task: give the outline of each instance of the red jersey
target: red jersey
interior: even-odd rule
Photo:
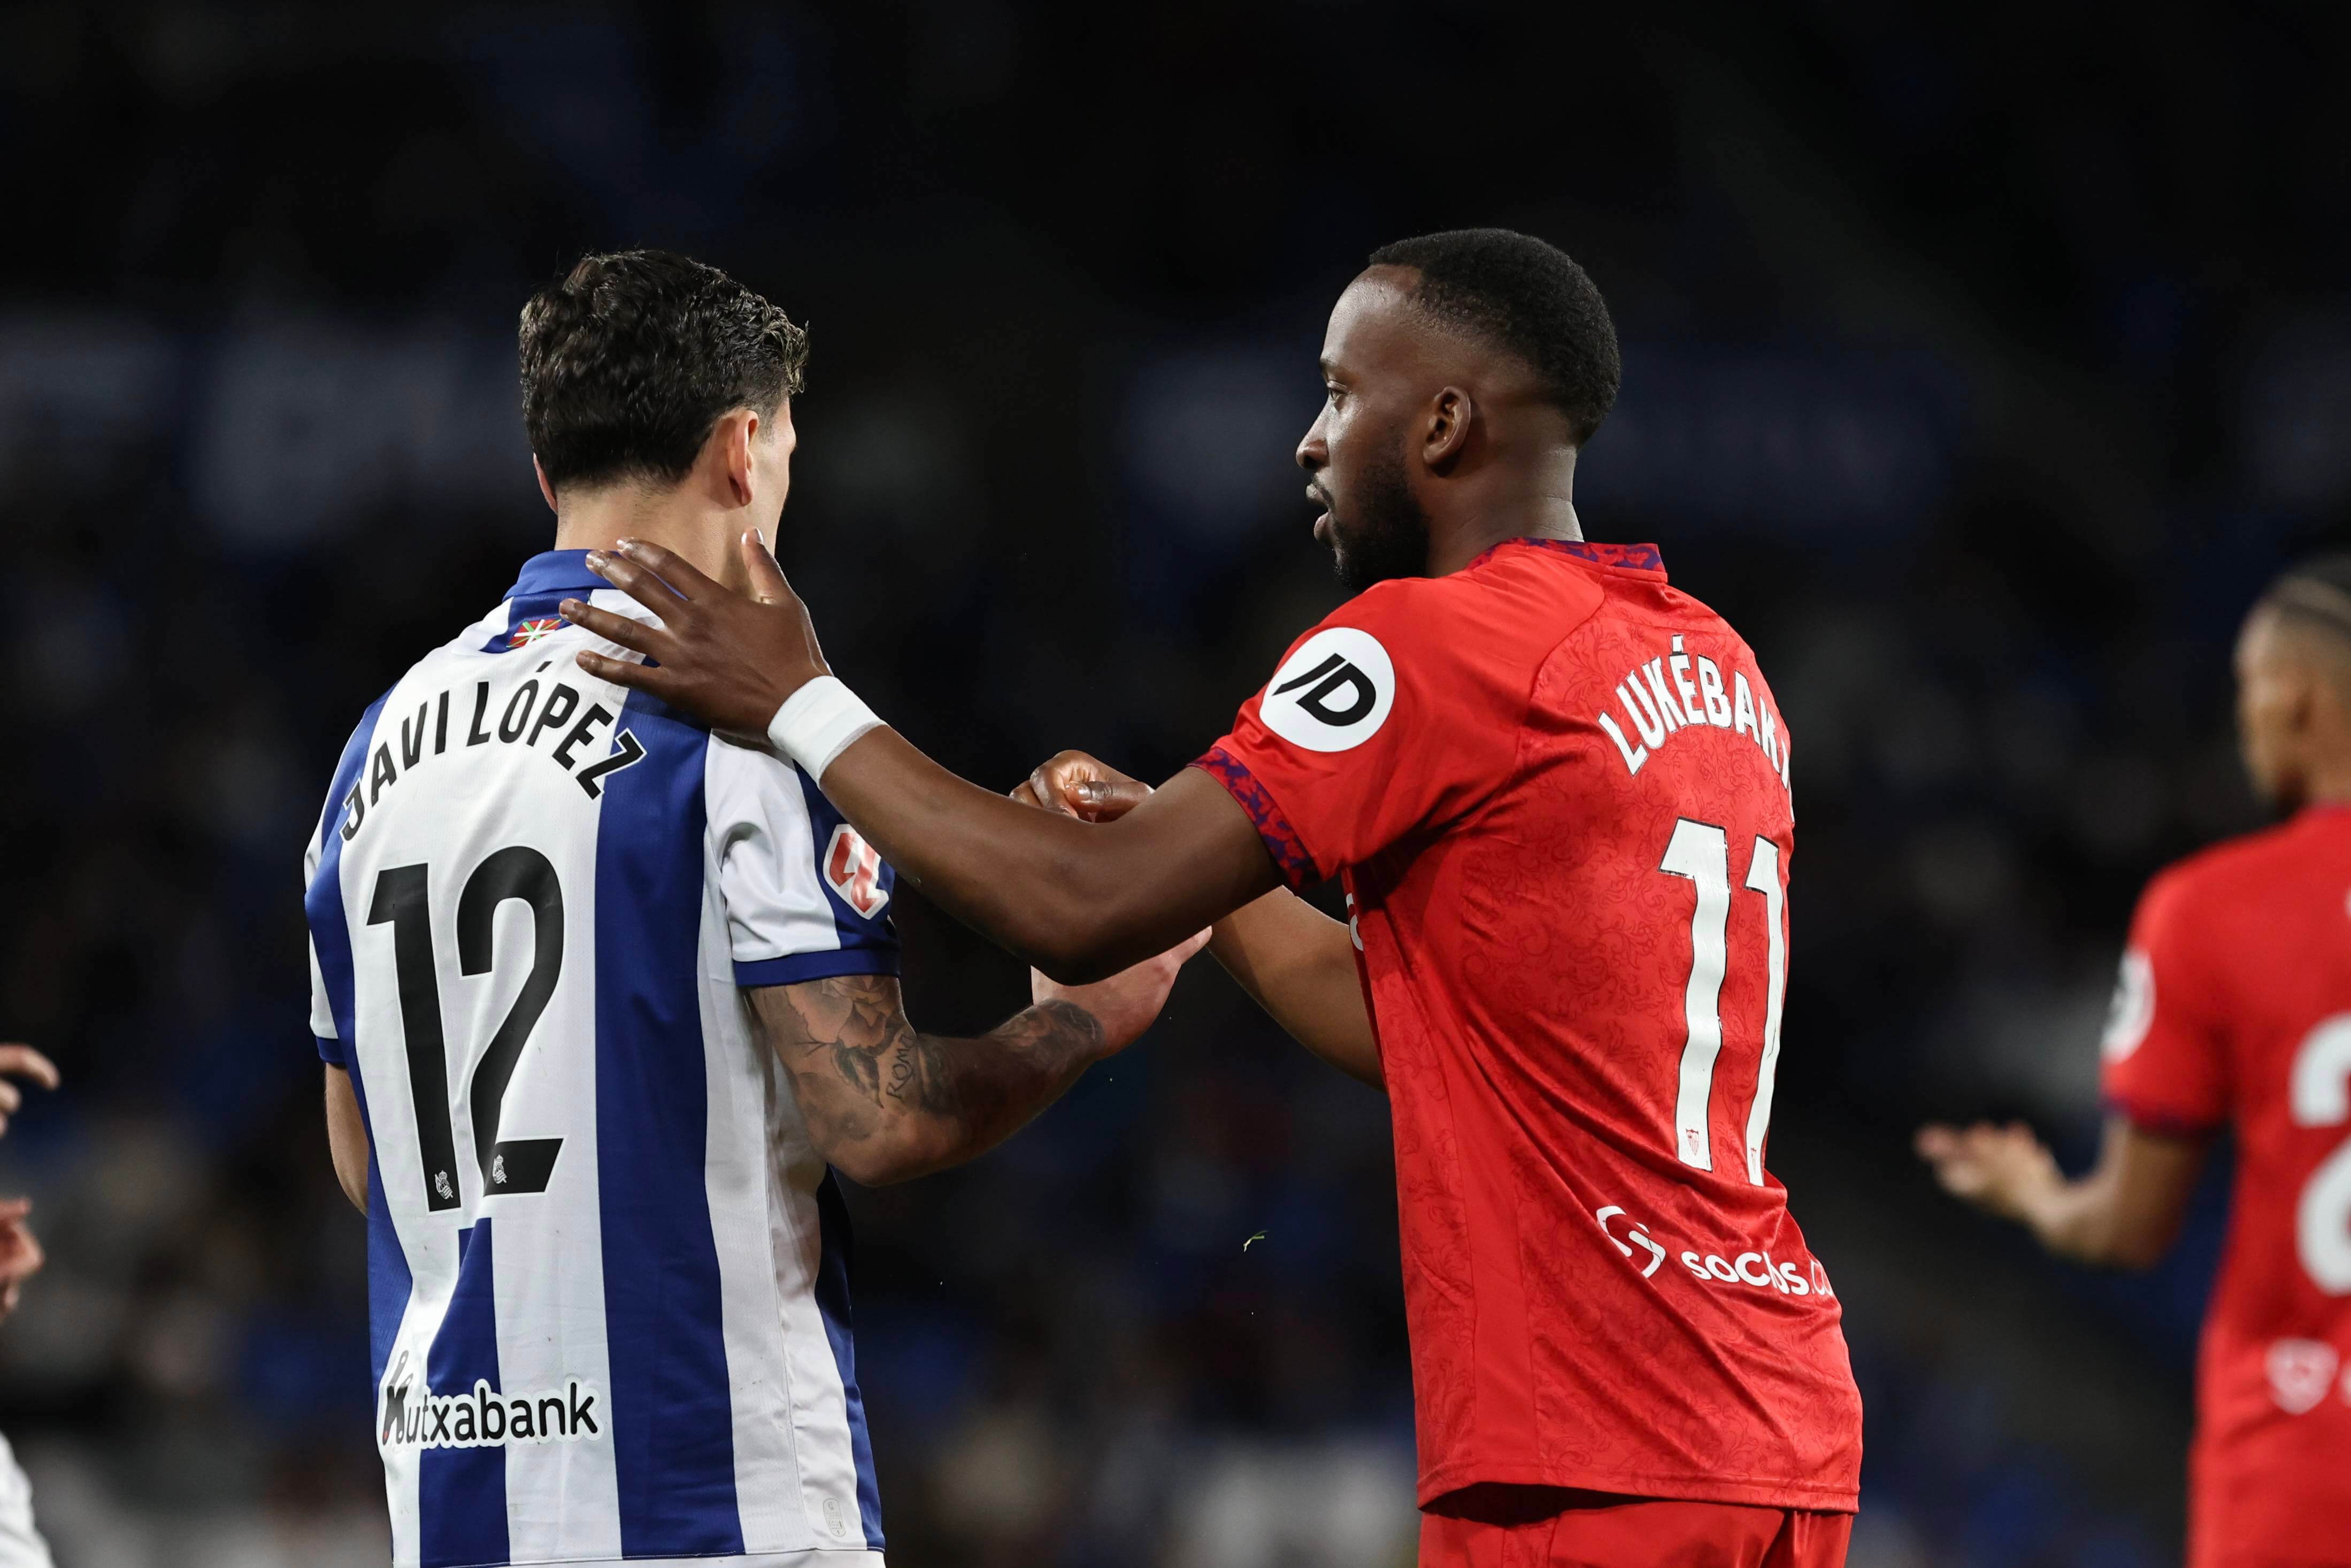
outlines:
[[[1293,887],[1341,875],[1392,1103],[1423,1503],[1473,1483],[1523,1483],[1672,1499],[1844,1511],[1856,1506],[1861,1416],[1834,1296],[1762,1163],[1787,968],[1786,876],[1792,848],[1787,732],[1749,648],[1721,618],[1668,585],[1655,548],[1524,539],[1500,545],[1454,575],[1376,585],[1301,639],[1202,765],[1235,794]]]
[[[2105,1044],[2106,1094],[2122,1114],[2152,1132],[2234,1131],[2235,1170],[2228,1241],[2201,1337],[2197,1437],[2192,1460],[2191,1562],[2199,1565],[2351,1563],[2351,808],[2308,809],[2284,825],[2218,846],[2163,872],[2147,886],[2136,916]]]

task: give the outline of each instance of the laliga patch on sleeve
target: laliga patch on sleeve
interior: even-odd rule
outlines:
[[[1328,753],[1348,750],[1370,739],[1382,727],[1393,706],[1395,681],[1392,661],[1381,643],[1368,632],[1350,627],[1331,627],[1310,637],[1282,664],[1267,687],[1260,709],[1261,720],[1278,736],[1307,750]]]
[[[836,827],[828,844],[823,863],[823,878],[833,893],[863,918],[876,918],[890,900],[890,892],[880,884],[882,863],[877,852],[852,828],[845,823]]]
[[[2156,1002],[2154,972],[2148,957],[2136,949],[2125,953],[2102,1040],[2102,1052],[2107,1061],[2119,1061],[2130,1056],[2145,1040],[2154,1019]]]

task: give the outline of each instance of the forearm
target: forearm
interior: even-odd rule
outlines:
[[[1081,824],[1026,810],[942,768],[893,729],[874,730],[853,745],[825,771],[824,792],[895,870],[934,902],[1018,956],[1050,970],[1069,959],[1077,907],[1099,907],[1092,872],[1115,855],[1116,845],[1077,842]],[[1101,936],[1105,923],[1100,914],[1090,925]]]
[[[583,648],[575,660],[586,673],[680,706],[722,734],[761,734],[815,775],[827,796],[895,868],[939,904],[1064,984],[1101,979],[1170,948],[1280,880],[1244,810],[1211,780],[1167,789],[1116,824],[1102,829],[1026,809],[954,777],[884,726],[841,745],[861,716],[841,706],[846,689],[817,685],[832,679],[805,611],[755,533],[741,539],[752,596],[733,592],[661,546],[624,540],[614,554],[590,550],[588,564],[660,618],[652,624],[569,599],[559,608],[571,622],[644,658],[641,663]],[[805,692],[827,699],[795,718],[789,708]]]
[[[2095,1174],[2077,1180],[2056,1179],[2018,1196],[2013,1214],[2049,1251],[2071,1260],[2105,1267],[2130,1260],[2119,1256],[2117,1217],[2114,1203],[2112,1183],[2100,1181]]]
[[[1299,1043],[1334,1067],[1376,1088],[1385,1088],[1379,1051],[1353,959],[1353,942],[1347,927],[1285,891],[1276,890],[1217,922],[1209,948],[1235,980]]]
[[[1098,979],[1171,947],[1275,883],[1274,870],[1242,818],[1240,854],[1230,853],[1230,836],[1203,853],[1177,819],[1190,791],[1172,787],[1115,823],[1097,825],[1023,807],[954,776],[891,729],[874,729],[842,753],[823,774],[823,791],[893,866],[940,906],[1053,977],[1072,984]],[[1220,787],[1205,784],[1238,817]]]
[[[2113,1171],[2103,1166],[2079,1180],[2062,1181],[2028,1199],[2019,1216],[2051,1252],[2072,1260],[2097,1267],[2144,1269],[2158,1263],[2177,1238],[2188,1193],[2182,1189],[2176,1202],[2153,1210],[2133,1203]]]
[[[927,1035],[913,1028],[898,1004],[896,982],[877,977],[847,977],[753,992],[754,1011],[788,1072],[811,1139],[829,1162],[866,1186],[903,1181],[970,1160],[998,1145],[1067,1091],[1102,1051],[1102,1030],[1092,1013],[1069,1002],[1052,1001],[1025,1009],[986,1035],[964,1040]]]
[[[1028,1008],[983,1038],[958,1040],[916,1034],[911,1054],[935,1063],[942,1091],[925,1103],[903,1171],[909,1177],[972,1160],[998,1145],[1064,1094],[1100,1056],[1102,1030],[1091,1013],[1069,1002],[1053,1001]]]
[[[2006,1134],[1980,1128],[1967,1134],[1995,1156],[1973,1176],[1959,1167],[1946,1172],[1946,1186],[1960,1178],[1955,1191],[2025,1225],[2050,1251],[2078,1262],[2106,1267],[2144,1268],[2158,1262],[2178,1236],[2207,1155],[2207,1140],[2147,1132],[2119,1115],[2109,1119],[2096,1166],[2077,1180],[2064,1177],[2049,1154],[2019,1127]],[[2014,1141],[2003,1151],[1997,1145],[2003,1136]]]

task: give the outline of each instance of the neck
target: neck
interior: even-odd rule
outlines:
[[[2302,803],[2304,807],[2351,805],[2351,759],[2342,759],[2313,769],[2305,779],[2305,787]]]
[[[738,549],[731,548],[740,527],[742,514],[707,506],[684,485],[663,491],[625,482],[557,496],[557,525],[554,549],[611,549],[625,538],[661,545],[721,584],[739,590],[746,587]]]
[[[1443,510],[1431,509],[1430,575],[1444,576],[1458,570],[1498,543],[1525,538],[1579,540],[1584,537],[1572,498],[1575,450],[1559,447],[1536,465],[1504,471],[1497,467],[1447,480]]]

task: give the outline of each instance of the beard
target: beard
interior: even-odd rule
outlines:
[[[1361,593],[1375,584],[1395,579],[1426,575],[1430,546],[1428,516],[1409,486],[1401,453],[1391,449],[1374,458],[1358,479],[1357,495],[1343,518],[1335,504],[1331,510],[1330,534],[1337,579],[1350,593]]]

